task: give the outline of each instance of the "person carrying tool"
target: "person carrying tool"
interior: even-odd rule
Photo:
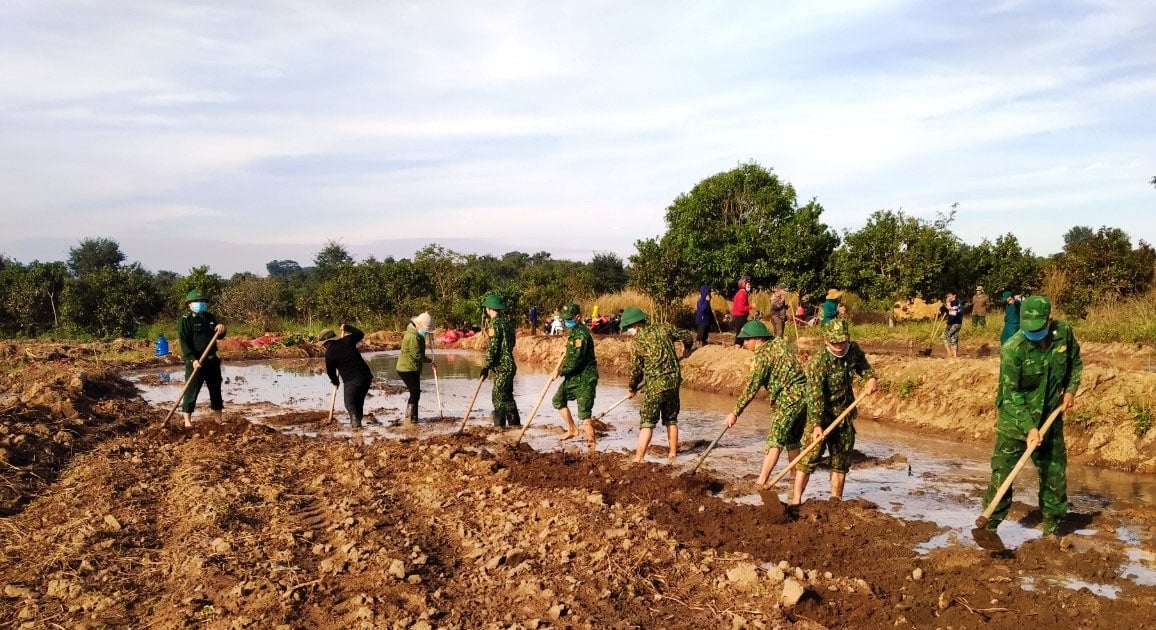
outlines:
[[[1041,439],[1039,428],[1050,413],[1059,408],[1065,411],[1071,408],[1081,380],[1083,366],[1078,343],[1070,326],[1065,322],[1052,319],[1050,302],[1044,296],[1031,296],[1022,301],[1020,330],[1002,346],[999,383],[996,398],[998,411],[995,443],[991,460],[992,476],[983,501],[985,509],[1014,466],[1029,447],[1038,446],[1031,457],[1039,473],[1039,506],[1043,516],[1043,536],[1054,536],[1068,509],[1066,489],[1066,451],[1061,414]],[[1012,502],[1012,492],[1010,488],[1001,498],[985,527],[993,532],[1006,516]]]
[[[516,339],[514,322],[506,315],[506,306],[502,296],[495,294],[488,294],[482,303],[489,318],[492,331],[488,345],[485,365],[482,369],[481,375],[483,379],[493,375],[492,403],[493,407],[492,418],[493,426],[498,428],[513,427],[520,427],[521,423],[516,401],[513,392],[514,378],[517,370],[513,354]]]
[[[683,356],[689,355],[693,342],[691,334],[668,323],[650,323],[648,315],[638,307],[631,307],[624,310],[621,323],[622,331],[634,337],[631,342],[631,370],[628,382],[628,397],[633,398],[639,389],[640,385],[644,386],[644,400],[640,408],[640,430],[634,462],[642,462],[653,435],[653,431],[660,419],[667,432],[669,450],[668,457],[672,462],[676,457],[678,448],[678,416],[680,409],[679,389],[681,382],[681,368],[674,344],[679,341],[683,346]]]
[[[743,348],[754,351],[746,386],[736,401],[734,409],[726,418],[727,427],[733,427],[760,389],[766,387],[768,394],[768,401],[775,410],[766,442],[767,448],[758,479],[760,487],[766,483],[777,462],[782,450],[786,448],[790,461],[798,456],[807,415],[806,397],[806,379],[803,368],[789,343],[783,337],[774,337],[762,322],[753,321],[746,324],[740,334],[743,340]]]
[[[223,424],[223,400],[221,392],[222,379],[221,364],[215,343],[209,348],[215,334],[218,339],[226,336],[226,326],[218,321],[217,317],[208,311],[208,298],[200,288],[189,291],[185,299],[188,311],[177,320],[178,337],[185,366],[185,378],[188,383],[182,403],[183,427],[192,428],[192,414],[202,385],[207,385],[210,398],[210,407],[218,424]]]
[[[567,425],[567,429],[560,439],[564,441],[579,436],[578,428],[567,405],[568,400],[576,400],[579,418],[583,423],[588,445],[592,450],[596,442],[595,428],[591,420],[598,379],[598,371],[593,338],[588,328],[578,320],[579,306],[575,303],[569,303],[561,309],[559,314],[568,330],[565,358],[552,376],[551,381],[561,375],[564,379],[551,402]]]
[[[874,394],[878,388],[878,380],[864,353],[857,343],[850,340],[847,320],[835,319],[823,325],[825,351],[816,352],[806,367],[807,383],[807,422],[803,436],[810,436],[809,443],[821,438],[824,429],[849,406],[854,402],[853,380],[856,375],[866,380],[865,394]],[[832,499],[841,499],[847,474],[850,468],[855,438],[854,420],[857,410],[853,409],[839,426],[829,434],[824,444],[808,453],[799,463],[795,473],[791,504],[799,504],[817,460],[825,450],[830,454],[830,482]]]
[[[958,350],[959,334],[962,327],[964,315],[961,303],[954,291],[948,291],[943,304],[939,307],[939,312],[945,319],[946,326],[943,336],[943,340],[945,347],[945,354],[950,358],[958,358]]]
[[[1004,304],[1004,326],[1000,334],[1001,346],[1014,336],[1019,331],[1020,325],[1020,312],[1021,300],[1010,291],[1004,291],[1002,295],[1001,299]]]
[[[780,339],[784,337],[785,324],[788,318],[789,306],[786,300],[785,291],[784,287],[778,285],[774,290],[770,302],[769,310],[774,336]]]
[[[984,292],[984,288],[981,284],[976,287],[976,292],[972,299],[972,327],[977,327],[986,326],[986,317],[989,305],[989,296]]]
[[[749,294],[750,293],[751,283],[748,277],[744,276],[738,281],[738,289],[735,294],[732,304],[731,313],[731,321],[732,329],[736,334],[735,345],[740,347],[741,341],[737,339],[737,335],[748,320],[751,309]]]
[[[338,374],[344,383],[344,405],[349,415],[351,429],[361,429],[364,409],[364,402],[372,383],[373,376],[371,370],[356,346],[365,336],[363,332],[352,326],[342,323],[339,327],[340,337],[331,329],[324,329],[318,335],[317,340],[325,349],[325,358],[326,372],[333,386],[339,386]]]
[[[424,312],[410,320],[402,339],[401,348],[396,367],[400,377],[407,388],[409,395],[404,418],[405,422],[416,422],[418,418],[418,409],[420,397],[420,376],[422,365],[433,361],[425,355],[426,336],[432,329],[432,318],[428,312]]]

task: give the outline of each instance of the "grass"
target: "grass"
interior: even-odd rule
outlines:
[[[1071,321],[1079,340],[1084,341],[1109,342],[1150,343],[1156,341],[1156,288],[1146,295],[1119,302],[1097,305],[1092,308],[1084,321]]]
[[[1145,401],[1134,401],[1129,401],[1129,414],[1132,420],[1135,433],[1138,437],[1144,436],[1152,427],[1153,414],[1152,403]]]

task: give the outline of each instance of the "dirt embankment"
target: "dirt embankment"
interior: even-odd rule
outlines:
[[[994,402],[1000,360],[982,347],[962,348],[960,360],[922,356],[907,347],[866,346],[870,360],[880,379],[881,393],[863,403],[863,413],[884,422],[893,422],[934,433],[987,442],[993,439],[996,414]],[[1156,472],[1156,431],[1151,428],[1138,434],[1135,410],[1146,405],[1156,413],[1156,359],[1150,349],[1123,344],[1086,344],[1083,353],[1085,367],[1075,409],[1066,414],[1064,430],[1070,456],[1076,461],[1107,468],[1148,473]],[[728,344],[711,344],[694,351],[683,363],[684,388],[736,395],[744,385],[751,353]],[[555,365],[563,350],[562,337],[520,336],[515,351],[517,361],[547,366]],[[597,337],[596,352],[601,372],[624,375],[629,371],[630,354],[628,337]],[[475,338],[461,342],[461,347],[483,350],[486,340]],[[813,339],[804,338],[804,355],[819,347]]]

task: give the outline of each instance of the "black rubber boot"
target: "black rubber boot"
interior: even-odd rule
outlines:
[[[506,416],[505,411],[495,409],[492,413],[492,420],[494,428],[505,428],[506,424]]]
[[[406,414],[406,420],[410,422],[418,422],[418,404],[408,404]]]
[[[520,416],[518,410],[514,409],[505,411],[505,418],[507,427],[512,428],[516,428],[521,427]]]
[[[351,429],[356,430],[360,430],[362,427],[362,422],[360,417],[353,416],[350,421]]]

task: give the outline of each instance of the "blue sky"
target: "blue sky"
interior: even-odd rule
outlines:
[[[661,234],[666,205],[705,177],[754,159],[824,206],[824,221],[839,230],[860,228],[875,209],[891,209],[930,219],[959,202],[954,231],[968,243],[1010,232],[1038,253],[1055,253],[1072,225],[1121,227],[1137,240],[1156,241],[1156,106],[1156,6],[1146,2],[609,2],[181,1],[7,0],[0,10],[0,252],[22,261],[65,259],[69,247],[88,235],[116,238],[130,260],[181,273],[201,263],[224,275],[246,270],[262,273],[267,260],[290,258],[307,265],[328,239],[342,242],[356,258],[408,255],[430,241],[465,252],[548,251],[561,258],[587,259],[598,250],[630,255],[635,240]]]

